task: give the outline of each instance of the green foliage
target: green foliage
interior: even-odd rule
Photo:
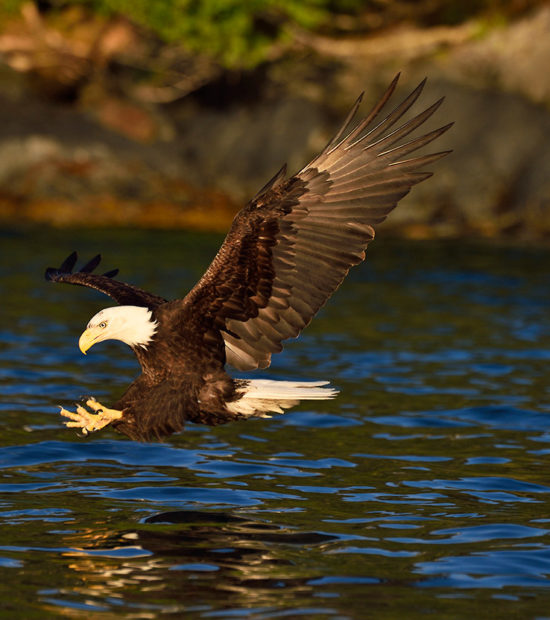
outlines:
[[[226,67],[248,67],[256,65],[267,57],[275,44],[285,39],[287,24],[294,23],[304,28],[314,28],[328,17],[327,0],[166,0],[153,2],[149,0],[71,0],[103,13],[124,15],[136,23],[151,30],[167,43],[181,43],[191,51],[206,54],[216,59]]]
[[[23,0],[4,0],[2,4],[1,11],[8,14],[17,12],[21,7],[23,3]]]
[[[108,16],[121,14],[138,25],[154,33],[167,43],[180,43],[190,51],[208,55],[229,68],[251,67],[268,58],[275,46],[289,38],[288,27],[294,25],[307,29],[312,29],[325,22],[330,21],[330,16],[341,3],[343,12],[349,12],[351,6],[357,8],[365,4],[364,0],[51,0],[41,4],[41,11],[46,14],[77,5],[84,6],[92,12]],[[3,0],[0,4],[0,17],[16,13],[27,0]]]
[[[21,8],[24,3],[24,0],[3,0],[0,5],[0,18],[13,16],[15,14],[20,11]]]
[[[375,0],[42,0],[39,8],[45,15],[77,5],[83,6],[92,12],[108,16],[121,15],[154,34],[165,42],[182,44],[188,51],[209,56],[227,68],[250,68],[269,58],[280,46],[290,39],[293,25],[311,31],[322,26],[325,31],[338,31],[337,17],[342,15],[355,16],[358,30],[364,30],[364,24],[374,21],[385,28],[402,20],[416,22],[427,26],[441,23],[454,24],[470,18],[496,14],[511,15],[515,11],[508,0],[436,0],[432,2],[418,2],[414,0],[400,0],[392,3]],[[27,0],[0,0],[0,18],[15,14]],[[525,10],[546,0],[523,0]],[[353,28],[347,27],[349,33]]]

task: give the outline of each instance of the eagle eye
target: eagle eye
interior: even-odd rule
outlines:
[[[99,323],[98,327],[102,328],[102,329],[106,327],[107,326],[107,322],[103,321],[104,322]]]

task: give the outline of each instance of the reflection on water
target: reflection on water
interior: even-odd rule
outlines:
[[[497,617],[546,617],[550,601],[550,484],[547,461],[550,452],[548,366],[550,358],[549,255],[542,250],[377,241],[364,268],[354,270],[344,288],[296,344],[290,344],[266,377],[331,379],[342,392],[336,401],[305,404],[281,417],[212,428],[190,425],[183,434],[162,443],[133,443],[108,432],[83,439],[61,426],[56,407],[90,393],[106,401],[114,400],[138,370],[126,347],[107,342],[84,359],[75,343],[88,318],[109,302],[92,291],[43,283],[42,269],[77,248],[84,255],[103,252],[106,268],[120,266],[123,278],[168,297],[180,295],[195,282],[220,241],[209,235],[104,231],[95,233],[3,233],[1,262],[0,381],[3,434],[0,449],[0,564],[10,596],[2,598],[6,617],[146,618],[173,617],[327,618],[480,616],[481,605]]]
[[[335,536],[312,532],[292,531],[287,528],[249,519],[241,518],[225,512],[205,512],[189,510],[157,514],[145,519],[144,524],[161,524],[165,526],[152,529],[141,528],[98,534],[91,532],[86,536],[79,535],[75,538],[79,543],[86,542],[86,547],[69,549],[64,555],[70,559],[68,567],[79,575],[86,584],[77,594],[102,600],[124,596],[127,604],[144,609],[150,607],[151,593],[166,600],[172,611],[192,611],[189,605],[179,600],[182,591],[186,591],[186,597],[193,595],[200,600],[209,600],[220,605],[247,608],[262,605],[276,606],[282,587],[286,596],[311,595],[314,586],[308,585],[309,577],[301,576],[290,559],[278,551],[281,546],[287,546],[324,549],[327,543],[336,540]],[[72,539],[70,534],[65,541],[70,545]]]

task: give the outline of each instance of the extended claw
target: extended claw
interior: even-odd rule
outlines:
[[[86,406],[93,410],[95,413],[100,412],[106,409],[106,408],[93,397],[91,397],[86,400]],[[114,410],[108,410],[111,411],[116,411]]]
[[[76,405],[76,413],[60,407],[60,411],[61,415],[72,420],[64,423],[69,428],[80,428],[84,435],[100,430],[115,420],[120,419],[123,415],[122,411],[107,408],[100,403],[94,398],[90,398],[86,401],[85,405],[96,413],[89,412],[83,405]]]

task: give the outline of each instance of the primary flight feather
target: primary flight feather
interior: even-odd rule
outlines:
[[[374,226],[381,223],[411,187],[432,175],[422,169],[448,153],[447,151],[407,158],[410,154],[438,138],[451,124],[414,138],[409,138],[440,106],[442,99],[404,123],[402,119],[421,94],[425,81],[385,117],[380,114],[396,87],[397,76],[369,114],[351,129],[352,122],[361,102],[360,96],[338,133],[315,159],[289,179],[284,166],[236,216],[220,250],[198,283],[184,298],[170,301],[114,279],[117,269],[101,275],[93,273],[100,261],[99,255],[75,273],[76,253],[71,254],[59,268],[46,269],[47,280],[91,287],[112,297],[120,306],[103,309],[91,319],[78,344],[84,353],[95,343],[109,339],[120,339],[134,350],[143,371],[111,409],[90,398],[74,412],[62,409],[67,426],[82,429],[85,434],[109,425],[133,439],[158,438],[182,430],[185,420],[213,425],[250,417],[266,417],[307,399],[328,399],[337,394],[323,382],[304,382],[233,379],[225,370],[226,363],[241,371],[269,367],[272,354],[281,351],[283,341],[300,333],[340,284],[350,268],[365,259],[365,249],[374,236]]]

